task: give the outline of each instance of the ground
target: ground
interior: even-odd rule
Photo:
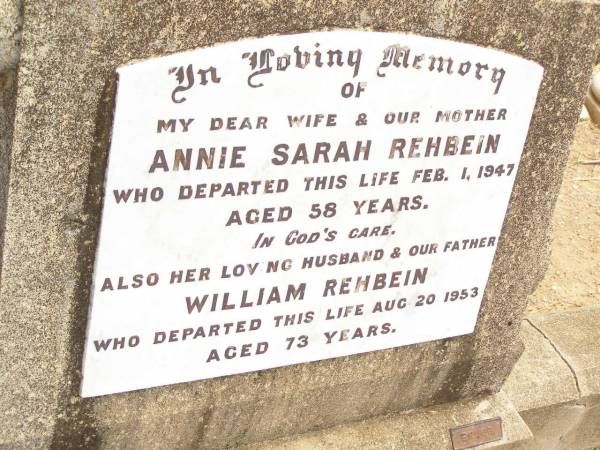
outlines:
[[[551,253],[549,266],[545,277],[536,290],[529,298],[526,314],[537,314],[577,308],[600,302],[600,129],[587,119],[579,121],[553,218]]]

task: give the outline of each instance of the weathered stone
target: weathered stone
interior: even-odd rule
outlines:
[[[497,417],[502,419],[503,439],[476,447],[480,449],[508,450],[526,447],[531,438],[531,433],[506,395],[501,392],[494,395],[481,397],[435,406],[406,414],[392,415],[336,427],[332,429],[303,435],[293,438],[261,443],[242,448],[246,450],[324,450],[328,449],[367,450],[398,450],[417,449],[444,450],[452,448],[449,430],[455,427]]]
[[[588,448],[600,445],[600,385],[598,381],[598,368],[600,364],[600,352],[598,348],[600,316],[600,307],[595,306],[579,310],[528,318],[522,326],[526,349],[503,388],[533,434],[533,439],[521,448],[528,450],[553,450]]]
[[[525,345],[524,353],[514,367],[503,388],[518,410],[525,411],[553,404],[558,404],[576,400],[579,398],[577,385],[570,369],[549,341],[525,319],[522,326],[522,335]]]
[[[550,341],[563,359],[567,362],[575,377],[580,399],[600,395],[600,377],[598,371],[600,367],[600,352],[597,347],[600,340],[600,305],[567,312],[538,317],[536,316],[530,318],[531,323]]]
[[[21,2],[17,0],[0,0],[0,277],[2,264],[2,246],[4,235],[4,222],[6,210],[6,201],[8,189],[8,181],[10,165],[10,152],[13,130],[16,88],[16,68],[20,52],[21,18],[20,12]]]
[[[560,354],[557,345],[563,338],[570,342],[565,347],[575,351],[579,358],[584,377],[595,369],[599,354],[597,345],[598,333],[588,329],[600,323],[600,307],[594,307],[573,313],[569,312],[532,318],[538,324],[548,323],[545,328],[557,331],[559,340],[556,344],[526,319],[521,326],[525,349],[502,389],[502,394],[441,405],[397,415],[390,415],[291,438],[251,445],[247,449],[316,449],[325,448],[348,449],[409,449],[414,448],[443,449],[450,448],[448,429],[460,424],[468,423],[493,417],[502,417],[505,436],[503,440],[479,447],[527,450],[565,450],[597,447],[600,443],[600,397],[597,392],[587,397],[580,398],[576,380],[577,372],[572,372],[571,353]]]
[[[560,404],[551,404],[547,406],[527,411],[520,412],[521,416],[534,436],[530,442],[522,446],[522,450],[556,450],[589,449],[600,444],[600,437],[598,433],[600,420],[600,403],[596,402],[592,404],[583,405],[576,402],[568,402]]]
[[[21,33],[21,0],[0,0],[0,73],[10,69],[14,69],[17,64],[19,56]]]
[[[571,139],[589,77],[597,34],[597,4],[555,1],[527,2],[516,1],[406,2],[340,0],[334,2],[244,1],[203,3],[150,1],[140,4],[110,0],[103,2],[49,0],[25,4],[24,45],[21,57],[1,286],[0,374],[1,445],[17,448],[137,447],[154,448],[216,448],[245,444],[333,426],[347,422],[497,391],[521,352],[519,325],[526,297],[543,275],[546,266],[548,226]],[[102,179],[110,122],[114,68],[134,60],[251,36],[329,29],[339,27],[418,33],[503,49],[540,63],[546,70],[476,331],[473,335],[344,358],[131,393],[81,400],[77,395]]]

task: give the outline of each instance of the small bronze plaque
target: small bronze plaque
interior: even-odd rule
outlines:
[[[453,447],[454,450],[460,450],[470,448],[499,440],[503,438],[502,425],[502,421],[500,417],[484,420],[470,424],[450,429],[450,433]]]

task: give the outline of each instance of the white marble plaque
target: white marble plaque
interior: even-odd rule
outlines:
[[[539,65],[503,52],[450,41],[393,33],[334,31],[252,39],[165,56],[120,67],[99,240],[94,270],[81,395],[88,397],[296,364],[473,333],[543,72]]]

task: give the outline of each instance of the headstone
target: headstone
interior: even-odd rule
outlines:
[[[519,329],[525,299],[545,270],[547,228],[592,61],[594,6],[586,3],[440,2],[426,8],[419,2],[344,2],[331,5],[281,2],[173,3],[143,6],[120,2],[50,2],[26,4],[10,174],[1,286],[0,373],[1,445],[32,448],[122,447],[203,448],[231,447],[497,391],[521,352]],[[272,194],[197,199],[197,186],[270,180]],[[261,289],[304,283],[304,299],[258,305],[250,315],[238,307],[246,290],[255,300]],[[381,249],[383,259],[317,269],[298,266],[305,257]],[[343,49],[342,64],[297,69],[292,61],[295,44],[314,53],[315,37],[324,50]],[[257,330],[182,341],[184,329],[256,319],[262,322]],[[428,69],[429,60],[393,60],[376,74],[389,47],[453,59],[453,72]],[[195,170],[199,148],[246,147],[226,156],[223,169]],[[462,111],[495,109],[493,120],[435,122],[437,111]],[[324,228],[340,232],[334,241],[284,245],[291,230],[325,236]],[[368,327],[377,325],[377,334],[327,344],[324,332]],[[386,289],[356,291],[356,276],[387,273]],[[443,253],[446,241],[485,238],[492,245]],[[277,327],[274,317],[315,310],[311,323]],[[424,158],[427,142],[408,139],[438,137],[453,155]],[[320,115],[325,127],[288,127],[286,115]],[[247,115],[255,129],[210,130],[210,119],[232,117],[239,128]],[[399,183],[359,187],[361,175],[388,172],[387,182],[397,169]],[[293,259],[286,272],[268,273],[260,264],[250,277],[248,263]],[[406,308],[373,314],[374,302],[406,298]],[[94,352],[98,341],[124,337],[130,348]],[[333,177],[333,189],[305,189],[310,177]],[[188,270],[210,267],[211,279],[183,283]],[[263,66],[259,51],[272,48],[271,71],[247,77]],[[440,245],[438,253],[410,256],[411,245]],[[326,321],[327,309],[353,314],[362,303],[365,314]],[[246,343],[251,356],[221,360],[229,344],[240,352]],[[378,227],[378,236],[350,238],[352,228]],[[418,111],[419,122],[398,124],[398,112]],[[132,288],[138,273],[146,285],[150,273],[158,273],[157,285]],[[394,138],[406,139],[397,159],[388,159]],[[215,312],[195,303],[216,292]],[[230,270],[242,263],[241,277],[221,278],[224,265]],[[318,141],[331,143],[329,150],[314,164]],[[270,246],[252,248],[261,234],[275,238]],[[190,130],[170,132],[170,119],[188,124]],[[360,67],[349,60],[349,50],[362,49]],[[359,159],[345,162],[342,140]],[[268,117],[268,129],[256,129],[258,115]],[[160,201],[152,201],[152,187],[165,190]],[[354,201],[363,202],[368,215],[356,214]],[[213,348],[219,350],[220,361],[206,362]],[[180,270],[183,281],[170,283],[171,272]],[[387,112],[396,114],[394,125],[384,123]],[[148,187],[145,203],[134,189]],[[116,202],[130,190],[134,202]],[[268,342],[268,351],[257,355],[259,342]],[[347,175],[346,186],[335,189],[341,175]],[[328,114],[335,114],[336,126],[327,127]],[[531,115],[542,68],[544,77]],[[394,247],[400,247],[400,258],[390,259]],[[361,158],[369,139],[369,160]],[[386,197],[396,199],[383,211]],[[466,71],[466,62],[482,65]],[[496,120],[504,107],[507,120]],[[364,112],[366,125],[356,124]],[[113,287],[102,289],[108,277]]]
[[[145,61],[118,69],[118,84],[106,178],[83,369],[82,396],[94,396],[338,357],[473,333],[542,74],[540,65],[500,52],[448,41],[394,33],[335,31],[248,40]]]

